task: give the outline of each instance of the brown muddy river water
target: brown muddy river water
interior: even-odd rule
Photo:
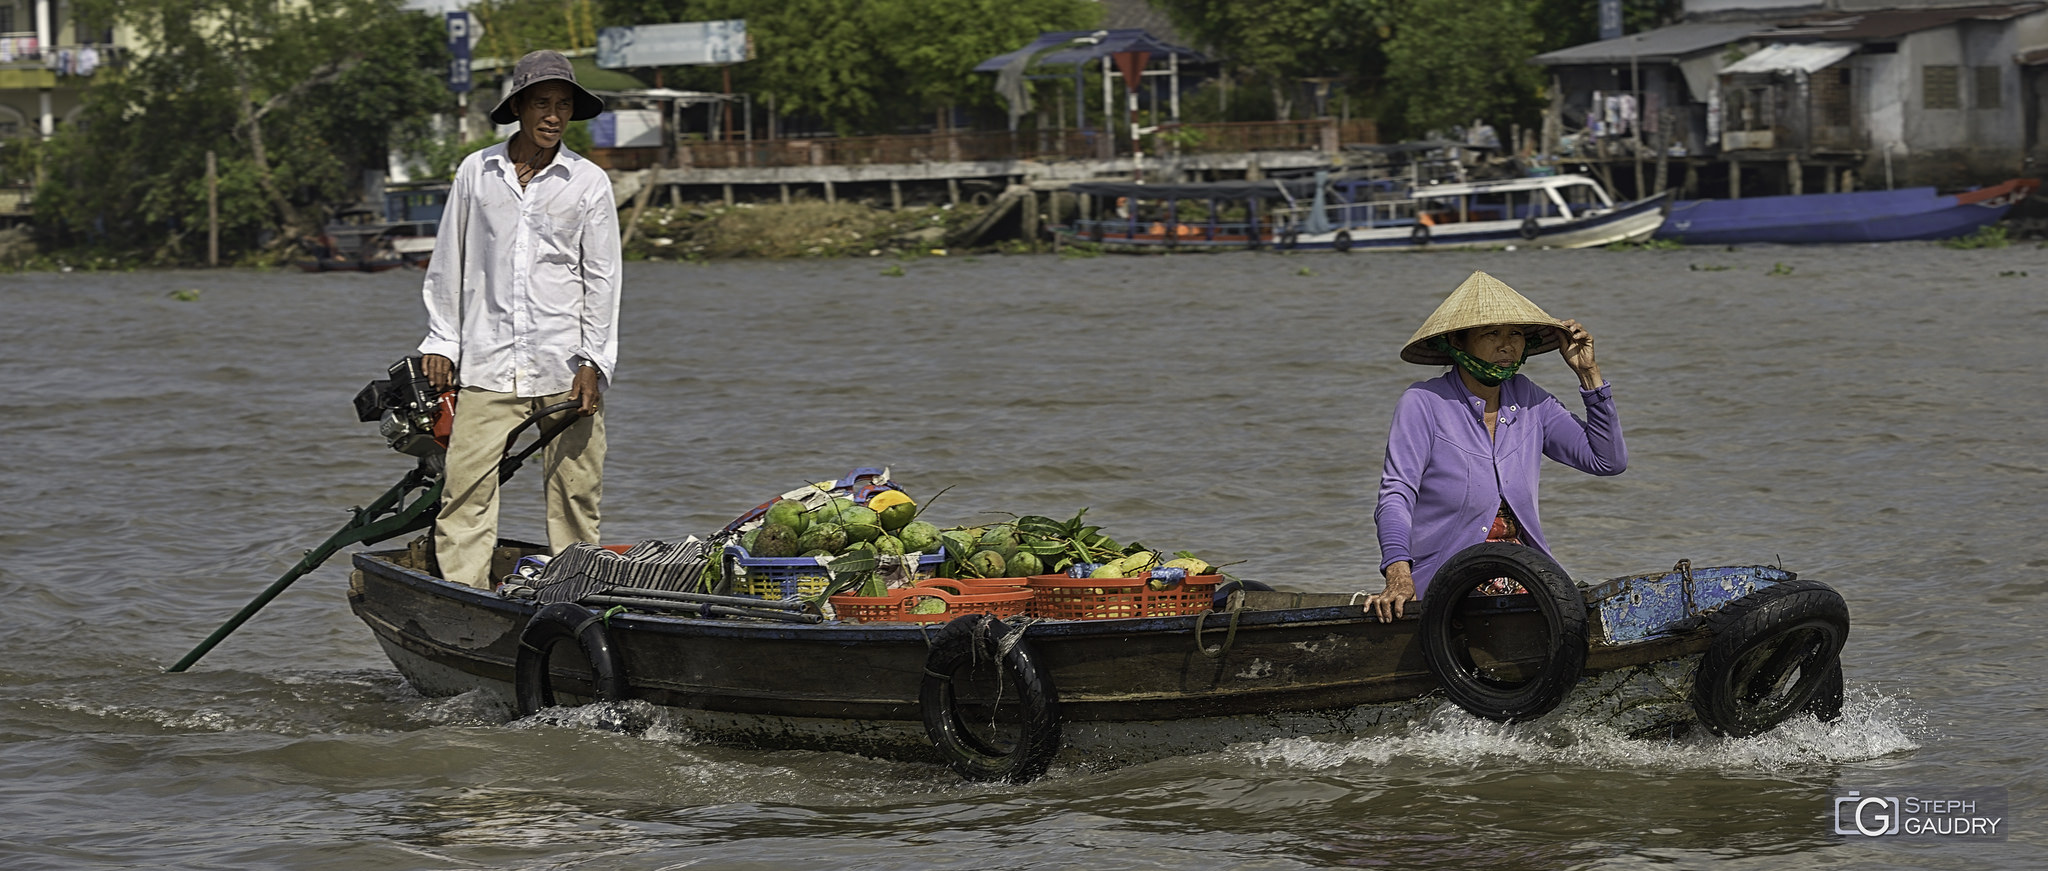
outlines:
[[[1560,561],[1581,582],[1694,564],[1773,563],[1836,586],[1851,606],[1846,715],[1833,725],[1801,720],[1759,738],[1635,740],[1563,712],[1531,724],[1496,726],[1435,698],[1366,733],[1309,734],[1108,770],[1063,765],[1029,786],[963,784],[946,768],[821,752],[764,752],[707,745],[669,728],[633,735],[512,716],[480,698],[423,699],[397,675],[343,600],[347,559],[329,561],[185,675],[159,672],[410,467],[352,414],[351,396],[421,337],[420,274],[138,272],[0,275],[0,358],[14,383],[0,432],[0,868],[717,869],[1874,868],[2029,869],[2048,846],[2048,545],[2041,536],[2048,455],[2040,379],[2048,346],[2048,252],[2031,243],[1984,252],[1925,245],[1632,251],[945,258],[816,262],[630,265],[605,502],[609,541],[701,535],[786,488],[880,464],[919,497],[952,488],[930,508],[941,525],[990,520],[992,511],[1088,516],[1120,539],[1200,552],[1242,576],[1317,592],[1378,588],[1371,509],[1391,401],[1405,385],[1439,371],[1398,362],[1398,345],[1472,268],[1493,272],[1557,315],[1588,323],[1619,403],[1633,465],[1616,479],[1547,470],[1543,521]],[[2008,789],[2006,841],[1833,835],[1837,798],[1990,787]],[[514,480],[507,534],[541,537],[538,486]],[[1524,371],[1569,398],[1569,370],[1549,356]]]

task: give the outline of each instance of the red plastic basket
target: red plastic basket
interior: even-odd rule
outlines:
[[[944,622],[965,614],[987,613],[1001,618],[1026,614],[1035,594],[1027,588],[981,589],[950,579],[937,578],[921,581],[912,587],[889,590],[887,596],[873,597],[834,595],[829,600],[840,620],[859,623],[894,622],[921,623]],[[936,599],[946,604],[941,613],[913,613],[911,609],[925,599]]]
[[[1150,590],[1146,578],[1070,578],[1064,575],[1040,575],[1029,578],[1034,595],[1030,615],[1046,619],[1089,620],[1193,615],[1211,609],[1214,591],[1221,579],[1220,575],[1192,575],[1177,585],[1165,590]]]

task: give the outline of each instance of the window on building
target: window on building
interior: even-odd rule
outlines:
[[[2000,68],[1996,66],[1976,66],[1974,70],[1973,95],[1974,105],[1976,109],[1997,109],[2001,107],[2001,99],[2002,81]]]
[[[1951,65],[1925,65],[1923,69],[1923,109],[1961,109],[1959,89],[1959,68]]]
[[[15,9],[12,0],[0,0],[0,34],[10,34],[15,32]]]

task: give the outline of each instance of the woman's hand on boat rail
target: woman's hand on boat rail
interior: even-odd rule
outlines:
[[[1382,591],[1368,596],[1364,604],[1364,613],[1376,615],[1381,622],[1390,622],[1404,611],[1407,603],[1416,600],[1410,562],[1399,561],[1388,565],[1386,573],[1386,586]]]

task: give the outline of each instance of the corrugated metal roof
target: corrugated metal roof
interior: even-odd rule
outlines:
[[[1033,42],[1025,47],[981,62],[974,69],[981,72],[998,72],[1022,55],[1032,55],[1064,45],[1068,47],[1037,58],[1031,63],[1031,67],[1085,63],[1116,52],[1125,51],[1146,51],[1161,57],[1175,52],[1183,58],[1198,62],[1207,60],[1199,52],[1165,42],[1140,29],[1108,29],[1092,31],[1043,32]]]
[[[2048,3],[2029,2],[2021,3],[1940,8],[1890,10],[1855,13],[1840,12],[1807,17],[1791,21],[1760,35],[1771,40],[1802,39],[1852,40],[1862,42],[1895,40],[1906,35],[1967,20],[2004,21],[2048,9]]]
[[[1769,30],[1779,19],[1684,23],[1609,40],[1583,44],[1542,54],[1532,59],[1533,63],[1548,66],[1582,65],[1636,62],[1672,62],[1700,52],[1715,50],[1729,43],[1742,40],[1759,31]]]
[[[1852,43],[1799,43],[1770,45],[1720,70],[1722,74],[1743,73],[1814,72],[1825,68],[1854,53],[1858,46]]]

